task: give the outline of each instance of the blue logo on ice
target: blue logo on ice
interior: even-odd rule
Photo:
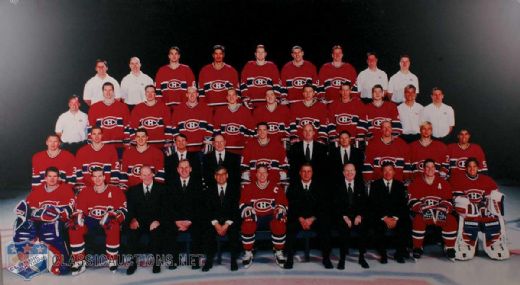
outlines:
[[[30,280],[35,276],[43,272],[47,271],[48,253],[48,249],[46,245],[40,242],[28,241],[21,242],[13,243],[8,244],[7,248],[8,265],[7,269],[11,272],[20,276],[26,280]]]

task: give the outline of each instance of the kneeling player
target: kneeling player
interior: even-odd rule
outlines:
[[[410,196],[409,205],[414,215],[412,222],[413,254],[414,258],[420,258],[423,252],[423,243],[426,227],[431,225],[442,228],[442,236],[447,257],[452,260],[455,258],[455,251],[454,247],[457,231],[457,223],[455,218],[452,214],[453,207],[451,201],[452,194],[450,184],[436,174],[435,161],[427,158],[424,162],[424,173],[420,176],[416,177],[409,187],[409,194]]]
[[[275,250],[275,259],[278,265],[283,266],[285,259],[283,252],[286,237],[287,199],[284,190],[278,187],[273,183],[268,180],[268,169],[264,166],[259,166],[256,172],[256,182],[245,185],[242,191],[240,199],[240,204],[241,216],[243,220],[241,228],[242,238],[242,242],[245,253],[243,259],[243,264],[245,268],[249,268],[252,263],[253,255],[252,251],[255,240],[255,235],[257,227],[265,227],[268,223],[270,228],[273,246]]]
[[[15,223],[15,232],[13,240],[21,247],[26,245],[20,243],[26,241],[33,241],[37,239],[45,243],[49,250],[56,257],[49,271],[57,276],[68,272],[68,266],[63,262],[69,260],[69,254],[62,233],[65,223],[69,218],[72,213],[73,202],[73,190],[69,184],[59,183],[59,170],[55,167],[50,167],[45,170],[45,176],[44,183],[34,188],[25,200],[20,202],[15,209],[17,217]],[[18,252],[23,252],[23,248],[16,247]]]
[[[459,215],[459,230],[456,242],[456,258],[460,260],[467,260],[473,258],[475,252],[480,230],[482,232],[481,237],[485,251],[490,258],[500,260],[508,259],[510,255],[506,241],[505,228],[503,215],[504,195],[498,191],[498,185],[488,176],[483,174],[479,174],[479,161],[472,157],[467,159],[465,163],[466,169],[466,174],[456,176],[450,181],[453,188],[453,192],[455,208]]]
[[[127,211],[126,206],[126,199],[124,194],[121,189],[115,186],[105,184],[105,177],[102,168],[96,168],[92,170],[92,176],[93,186],[88,186],[76,197],[76,208],[72,220],[72,224],[69,230],[71,248],[74,262],[71,269],[74,276],[85,271],[86,266],[85,257],[85,235],[90,231],[95,232],[102,228],[106,237],[106,254],[108,261],[110,271],[116,272],[118,263],[117,263],[120,238],[120,226],[124,220]]]

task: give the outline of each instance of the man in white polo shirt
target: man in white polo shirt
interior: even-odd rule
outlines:
[[[103,100],[103,92],[102,87],[104,83],[109,82],[113,84],[114,88],[115,98],[119,100],[120,96],[121,98],[119,83],[112,77],[107,74],[108,68],[107,61],[101,59],[97,59],[95,67],[96,75],[87,81],[84,88],[83,99],[89,107],[95,103]]]
[[[129,63],[130,73],[123,78],[121,82],[121,97],[130,109],[136,105],[145,101],[145,87],[149,85],[153,85],[153,81],[148,75],[144,74],[141,70],[141,65],[139,57],[131,57]]]
[[[377,68],[377,64],[378,60],[376,53],[370,51],[367,55],[367,60],[368,68],[364,70],[358,75],[357,80],[357,88],[359,93],[362,100],[366,103],[370,102],[372,97],[372,88],[378,84],[382,86],[384,91],[386,92],[388,85],[388,78],[387,73]]]
[[[85,142],[87,133],[88,118],[87,114],[79,110],[80,105],[79,98],[75,95],[71,96],[68,102],[69,110],[60,115],[56,123],[55,130],[56,133],[60,138],[63,143],[62,147],[74,153],[75,153],[78,148]]]
[[[404,90],[407,85],[411,85],[415,86],[416,90],[416,94],[419,93],[419,82],[417,76],[410,72],[410,57],[407,55],[402,55],[399,62],[400,70],[391,77],[388,86],[387,95],[388,99],[398,104],[403,102],[405,100],[404,95]]]
[[[411,84],[403,88],[405,101],[397,107],[403,131],[401,137],[408,143],[419,139],[420,135],[419,136],[420,131],[421,117],[424,107],[420,104],[416,102],[416,87]]]
[[[423,111],[421,118],[421,122],[428,121],[432,123],[433,131],[433,137],[441,140],[446,143],[448,142],[450,133],[451,133],[455,124],[455,120],[454,111],[452,107],[443,103],[444,94],[440,88],[436,87],[432,89],[432,103],[426,106]]]

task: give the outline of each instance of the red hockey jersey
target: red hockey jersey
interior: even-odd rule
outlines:
[[[240,199],[240,204],[239,208],[242,210],[248,206],[252,207],[255,211],[257,216],[259,217],[271,215],[274,213],[274,209],[278,206],[282,207],[286,209],[288,204],[287,198],[283,189],[275,185],[277,183],[269,182],[265,188],[260,188],[256,182],[255,183],[245,184],[241,192]]]
[[[254,136],[254,131],[253,119],[249,110],[243,106],[239,106],[235,111],[232,111],[227,107],[215,109],[214,120],[214,130],[215,132],[223,135],[226,141],[226,149],[234,153],[241,154],[247,139]]]
[[[465,174],[466,168],[465,162],[468,158],[473,157],[477,159],[480,165],[479,172],[488,172],[487,163],[485,155],[481,147],[477,144],[470,144],[468,148],[464,149],[461,148],[457,142],[452,144],[448,145],[449,165],[450,175],[452,177],[462,174]]]
[[[387,144],[383,142],[379,137],[378,139],[371,140],[366,149],[363,176],[365,181],[375,180],[382,178],[382,165],[386,162],[392,162],[395,167],[395,179],[403,181],[404,179],[408,179],[411,173],[409,147],[401,138],[394,138],[391,143]]]
[[[81,191],[76,198],[76,211],[81,211],[85,217],[90,217],[98,220],[102,219],[106,212],[110,210],[116,211],[120,211],[125,215],[127,211],[126,199],[125,195],[120,188],[111,185],[107,185],[105,191],[101,193],[98,193],[94,191],[93,187],[88,187]]]
[[[199,74],[199,91],[201,102],[205,102],[210,107],[227,105],[227,100],[226,98],[228,89],[233,88],[239,91],[239,83],[238,72],[231,66],[225,63],[224,67],[219,70],[215,69],[211,63],[202,68]]]
[[[32,186],[33,188],[40,185],[44,182],[45,178],[45,170],[49,167],[53,166],[59,169],[59,178],[61,182],[67,182],[70,184],[74,184],[76,179],[75,160],[74,156],[69,152],[65,150],[61,150],[57,156],[53,158],[49,157],[47,151],[41,151],[33,155],[32,160]]]
[[[278,104],[276,108],[271,112],[267,107],[267,105],[259,106],[253,110],[253,115],[254,123],[255,125],[261,122],[266,122],[268,125],[268,131],[269,135],[272,140],[281,141],[289,140],[290,122],[290,112],[288,107],[283,105]]]
[[[303,127],[308,124],[312,124],[316,131],[315,135],[315,139],[323,143],[327,143],[328,125],[328,120],[327,109],[325,105],[321,102],[315,101],[309,108],[302,102],[298,102],[291,105],[291,127],[290,125],[291,142],[295,142],[303,140]]]
[[[450,182],[453,189],[453,195],[458,196],[463,195],[469,198],[472,203],[478,203],[493,191],[498,190],[498,186],[494,180],[490,177],[486,175],[482,174],[478,174],[476,178],[471,178],[464,174],[465,175],[458,175],[450,179]]]
[[[266,166],[269,172],[269,178],[274,183],[283,182],[287,182],[288,178],[287,173],[288,173],[289,165],[285,150],[281,142],[274,140],[270,140],[266,145],[261,145],[257,139],[250,139],[244,149],[241,163],[242,173],[248,173],[248,175],[243,176],[244,182],[249,182],[255,177],[257,168],[261,166]]]
[[[316,90],[319,85],[317,70],[314,64],[308,61],[304,61],[304,63],[300,66],[295,66],[291,60],[283,66],[281,73],[281,79],[282,97],[285,97],[290,103],[299,102],[303,100],[303,94],[302,96],[303,87],[307,84],[313,84]]]
[[[410,150],[410,162],[412,171],[415,177],[419,176],[423,172],[424,162],[427,159],[433,159],[435,162],[436,171],[440,172],[442,177],[446,177],[448,168],[448,153],[446,145],[440,141],[434,140],[427,146],[421,144],[420,139],[409,144]]]
[[[143,128],[147,130],[148,138],[148,143],[160,149],[165,145],[163,144],[170,142],[172,138],[172,129],[170,109],[160,101],[153,106],[149,106],[143,102],[139,104],[132,110],[130,123],[131,131],[131,140],[133,141],[135,135],[135,131],[139,128]]]
[[[203,143],[207,138],[211,138],[213,133],[212,116],[212,110],[205,103],[199,103],[195,106],[191,107],[184,103],[176,107],[172,115],[172,132],[174,137],[179,134],[184,134],[187,138],[187,143],[188,151],[192,152],[195,151],[202,151]]]
[[[272,62],[268,61],[263,65],[258,65],[256,61],[249,61],[242,70],[241,75],[241,81],[240,88],[243,101],[244,100],[249,100],[257,106],[260,103],[265,102],[265,94],[267,90],[272,89],[279,95],[280,91],[280,75],[277,66]]]
[[[116,145],[116,147],[121,147],[123,143],[129,142],[130,130],[129,132],[130,114],[127,105],[118,101],[114,101],[114,103],[108,106],[102,101],[100,101],[92,105],[88,113],[89,127],[96,126],[103,128],[103,143]]]
[[[141,183],[140,177],[141,167],[146,166],[150,166],[155,174],[154,180],[163,184],[165,179],[164,160],[163,152],[156,148],[149,146],[146,150],[140,153],[135,146],[124,151],[121,170],[121,181],[130,187],[135,185]]]
[[[83,183],[88,186],[93,185],[91,177],[92,174],[91,170],[96,167],[102,168],[105,176],[105,182],[117,183],[120,175],[118,158],[116,150],[113,145],[105,145],[100,149],[96,151],[91,145],[85,145],[79,149],[76,155],[76,174],[78,183]]]
[[[453,207],[451,202],[452,198],[452,194],[451,185],[447,181],[436,175],[431,185],[427,183],[422,175],[419,176],[415,178],[408,187],[409,197],[409,205],[413,212],[421,212],[425,208],[429,208],[434,210],[438,207],[442,207],[446,209],[449,214]]]
[[[343,63],[340,67],[336,67],[330,62],[324,64],[320,69],[319,74],[320,92],[324,94],[326,100],[330,102],[331,101],[336,101],[340,100],[340,96],[339,92],[342,82],[350,82],[352,87],[353,88],[357,78],[357,73],[355,69],[351,64],[347,63]]]
[[[392,132],[394,136],[399,136],[402,132],[402,128],[397,108],[394,102],[383,102],[383,104],[378,107],[373,104],[367,104],[365,107],[366,112],[367,132],[368,139],[376,137],[380,135],[380,126],[383,121],[392,121]]]
[[[189,66],[181,64],[176,69],[172,69],[169,65],[162,66],[157,72],[155,79],[157,97],[162,97],[162,101],[168,106],[174,106],[186,101],[187,88],[191,86],[196,86],[194,74]]]
[[[341,100],[337,100],[328,105],[329,111],[329,126],[328,131],[330,140],[336,140],[342,131],[348,131],[353,139],[354,138],[358,141],[363,141],[367,132],[366,127],[366,115],[365,106],[361,100],[352,100],[344,104]]]
[[[50,205],[54,206],[64,211],[69,215],[71,214],[74,207],[74,193],[72,189],[71,185],[65,184],[60,184],[58,188],[51,192],[47,192],[45,189],[45,183],[34,188],[34,190],[30,192],[26,199],[28,206],[33,210],[44,208]]]

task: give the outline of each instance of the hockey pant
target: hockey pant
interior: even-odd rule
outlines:
[[[457,235],[457,224],[456,220],[454,216],[450,214],[446,215],[446,219],[442,221],[436,221],[432,218],[424,218],[422,214],[416,214],[412,222],[412,228],[413,248],[422,248],[425,234],[426,226],[433,225],[442,228],[442,236],[444,243],[445,248],[454,248],[455,243]]]
[[[253,248],[255,240],[255,235],[257,228],[266,229],[268,224],[271,232],[271,237],[273,245],[276,250],[283,250],[285,244],[286,234],[286,224],[284,221],[275,219],[272,215],[258,217],[257,222],[253,219],[249,218],[244,219],[241,226],[241,234],[242,242],[244,250],[251,251]]]
[[[117,260],[120,243],[120,228],[118,224],[116,224],[110,227],[103,227],[99,224],[99,220],[91,217],[86,217],[83,226],[76,225],[69,228],[70,242],[71,249],[74,262],[76,261],[84,260],[85,256],[85,236],[90,230],[94,232],[100,228],[104,231],[106,239],[106,253],[107,259],[112,260]]]

